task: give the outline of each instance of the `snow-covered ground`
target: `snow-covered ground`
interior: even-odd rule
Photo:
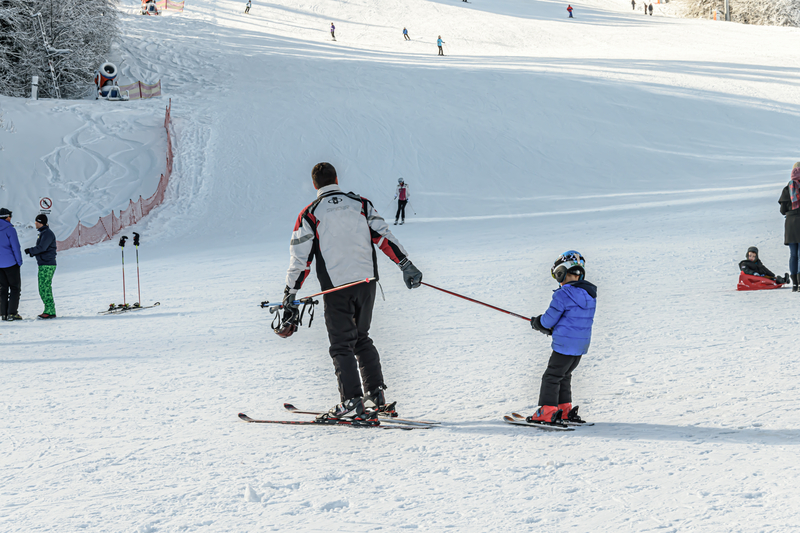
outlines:
[[[5,323],[0,329],[0,531],[396,531],[404,529],[486,531],[792,531],[800,518],[796,495],[800,363],[796,361],[800,300],[788,290],[737,293],[737,264],[749,245],[758,245],[766,265],[781,275],[787,268],[778,196],[796,159],[798,142],[800,31],[648,16],[621,0],[573,4],[577,19],[568,21],[563,3],[531,0],[281,1],[255,4],[247,17],[243,2],[195,0],[181,13],[157,18],[123,15],[125,39],[116,52],[126,79],[161,80],[172,105],[177,159],[167,199],[139,228],[143,303],[161,301],[159,308],[121,316],[96,316],[108,303],[121,301],[120,253],[115,241],[60,254],[54,286],[59,319]],[[305,408],[330,407],[338,397],[321,317],[288,340],[274,336],[259,302],[282,294],[293,218],[314,198],[309,169],[320,160],[336,165],[342,185],[371,199],[387,217],[397,176],[410,182],[414,215],[394,229],[427,281],[529,315],[544,312],[555,284],[548,271],[557,254],[574,247],[587,257],[588,278],[600,287],[593,345],[574,376],[576,402],[594,427],[557,435],[502,424],[503,413],[534,410],[549,343],[524,322],[425,288],[407,291],[395,266],[381,258],[384,300],[377,303],[372,334],[380,351],[392,398],[403,415],[442,420],[443,427],[408,432],[246,425],[235,414],[298,420],[281,408],[285,400]],[[1,98],[0,109],[15,127],[0,127],[0,203],[16,211],[48,193],[70,199],[73,211],[57,213],[60,239],[78,222],[152,192],[163,164],[163,99],[150,102],[29,102]],[[27,319],[42,311],[35,287],[35,263],[25,258],[21,312]],[[133,250],[126,248],[128,302],[137,299]],[[447,56],[437,58],[435,40],[441,33]],[[21,234],[26,248],[34,237],[30,228]],[[337,26],[337,42],[330,41],[330,22]]]

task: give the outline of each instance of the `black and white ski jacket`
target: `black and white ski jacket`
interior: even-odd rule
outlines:
[[[316,272],[323,291],[348,283],[378,276],[376,246],[397,265],[406,259],[406,251],[391,232],[386,222],[377,212],[370,201],[353,193],[345,193],[336,185],[329,185],[318,190],[317,199],[300,212],[296,222],[290,245],[290,264],[287,274],[286,284],[289,293],[296,293],[309,275],[312,261],[316,258]]]

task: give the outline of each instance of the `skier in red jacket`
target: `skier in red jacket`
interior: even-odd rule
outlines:
[[[574,18],[573,15],[573,7],[572,9],[571,5],[568,5],[567,11],[569,12],[569,18]]]

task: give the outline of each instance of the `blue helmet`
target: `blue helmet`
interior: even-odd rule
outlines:
[[[580,280],[583,280],[585,276],[585,260],[581,254],[574,250],[569,250],[560,255],[551,268],[551,275],[559,283],[563,282],[567,273],[578,275]]]

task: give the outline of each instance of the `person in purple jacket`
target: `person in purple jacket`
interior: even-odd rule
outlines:
[[[5,208],[0,208],[0,315],[4,321],[23,320],[18,313],[18,308],[21,291],[21,283],[20,268],[23,262],[21,253],[21,249],[16,230],[11,223],[12,212]]]
[[[585,280],[585,261],[579,252],[571,250],[562,254],[555,262],[551,270],[551,275],[561,286],[555,290],[549,307],[545,313],[531,319],[532,328],[552,337],[552,352],[547,369],[542,378],[539,400],[540,407],[533,416],[527,417],[527,422],[540,422],[558,424],[562,419],[578,423],[583,423],[577,413],[578,407],[572,407],[571,383],[572,373],[578,365],[582,356],[588,352],[596,306],[597,287]]]

